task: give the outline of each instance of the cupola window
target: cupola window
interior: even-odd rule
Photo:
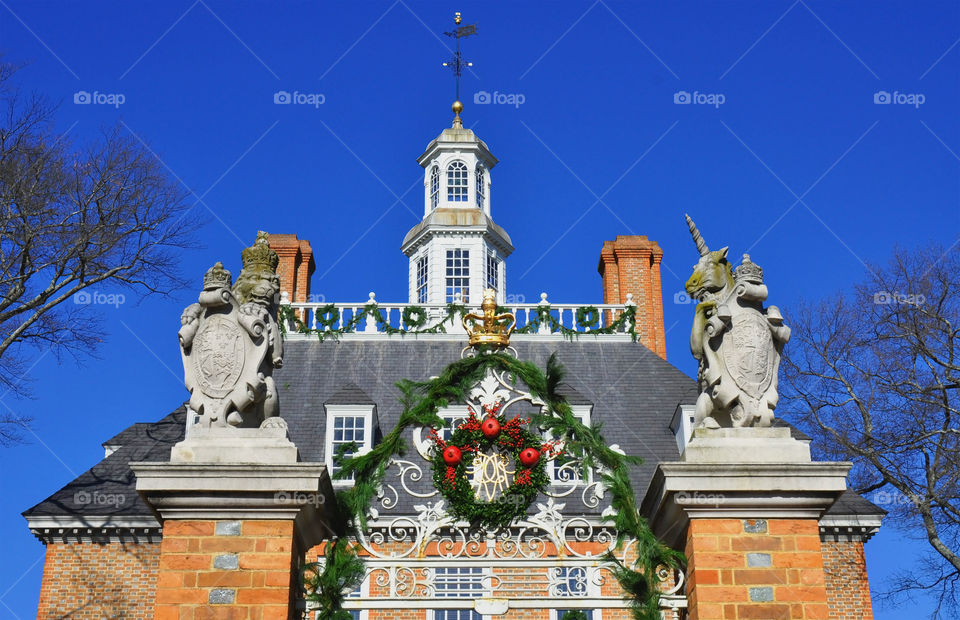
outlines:
[[[466,165],[460,161],[454,161],[448,166],[447,173],[447,200],[450,202],[466,202],[468,199],[468,171]]]
[[[439,193],[440,177],[439,168],[433,165],[430,176],[430,200],[432,209],[436,209],[439,201]]]
[[[483,208],[485,199],[485,172],[482,166],[478,165],[476,171],[476,203],[478,208]]]

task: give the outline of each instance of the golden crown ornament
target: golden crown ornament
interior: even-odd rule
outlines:
[[[496,314],[497,305],[496,298],[496,290],[488,289],[484,291],[481,307],[484,314],[480,315],[472,313],[463,316],[462,323],[468,334],[468,344],[475,347],[485,345],[504,348],[509,346],[509,338],[516,326],[516,317],[511,313]]]

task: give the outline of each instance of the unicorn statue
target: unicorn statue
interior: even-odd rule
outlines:
[[[790,328],[783,324],[782,315],[776,306],[762,307],[769,293],[763,282],[763,270],[744,253],[741,265],[733,269],[727,259],[728,247],[711,251],[691,218],[684,216],[700,256],[699,260],[685,285],[686,293],[697,302],[691,336],[691,352],[698,361],[698,381],[700,393],[696,403],[694,427],[718,428],[723,427],[770,427],[773,421],[773,412],[778,401],[777,376],[782,349],[790,337]]]

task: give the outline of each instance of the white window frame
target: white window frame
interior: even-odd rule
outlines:
[[[480,163],[478,163],[475,169],[475,182],[476,204],[477,208],[483,209],[486,201],[486,172],[484,166]]]
[[[428,253],[424,252],[416,259],[415,264],[414,284],[415,290],[415,299],[418,304],[426,304],[429,302],[430,274],[429,268],[430,264]],[[422,276],[422,284],[421,281],[421,274]]]
[[[436,590],[434,593],[434,600],[456,600],[472,602],[478,599],[491,596],[490,584],[490,580],[492,576],[492,568],[488,566],[479,567],[475,566],[466,565],[464,566],[435,566],[428,569],[431,572],[429,580],[436,586],[436,572],[439,568],[443,570],[450,569],[456,569],[460,570],[465,569],[478,570],[479,581],[482,587],[478,590],[466,591],[470,596],[438,596]],[[428,607],[426,616],[426,620],[437,620],[437,613],[438,609]],[[449,609],[455,609],[476,612],[475,608],[472,604],[464,607],[451,608],[445,607],[444,610]],[[477,613],[482,620],[490,620],[491,616],[481,614]]]
[[[496,251],[487,246],[485,255],[484,272],[484,288],[492,288],[499,293],[500,291],[500,266],[501,262],[498,257]],[[490,280],[492,266],[493,270],[493,279],[494,283],[491,287]]]
[[[449,162],[446,167],[446,202],[454,204],[469,204],[471,179],[468,165],[462,160],[456,159]],[[454,175],[458,175],[462,171],[464,184],[456,183],[451,183]],[[453,188],[457,188],[456,193]]]
[[[585,479],[564,481],[556,479],[557,469],[555,466],[555,462],[552,458],[547,464],[546,473],[551,485],[566,486],[572,485],[593,484],[593,473],[592,469],[587,469]],[[583,424],[589,428],[591,422],[593,405],[583,404],[580,405],[570,405],[572,414]],[[554,438],[545,434],[544,441],[552,441]]]
[[[470,248],[451,247],[445,249],[444,254],[443,268],[444,288],[443,292],[445,303],[451,303],[455,300],[456,292],[451,293],[449,289],[455,289],[459,288],[461,295],[461,304],[468,304],[471,296],[471,279]],[[446,264],[451,260],[460,260],[460,269],[465,271],[457,276],[449,275],[448,269],[452,269]],[[459,286],[450,286],[452,280],[458,280],[466,283]],[[451,255],[456,252],[460,252],[458,258]],[[467,262],[464,267],[464,260]]]
[[[592,620],[602,620],[602,609],[598,608],[588,608],[566,607],[562,607],[558,608],[550,608],[549,620],[558,620],[559,612],[560,609],[570,610],[579,609],[585,612],[592,612]]]
[[[437,164],[434,163],[429,174],[429,202],[431,211],[439,206],[440,188],[440,170]]]
[[[334,486],[352,485],[353,481],[349,479],[333,479],[334,468],[333,459],[335,453],[333,445],[334,439],[334,422],[337,417],[362,417],[364,421],[364,439],[355,455],[364,454],[372,448],[373,435],[374,431],[373,424],[373,413],[374,405],[338,405],[325,405],[326,411],[325,453],[325,463],[331,476],[331,481]]]

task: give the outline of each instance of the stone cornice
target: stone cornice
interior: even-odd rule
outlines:
[[[30,531],[44,544],[59,543],[102,543],[109,542],[152,543],[159,542],[162,537],[162,529],[160,523],[153,516],[89,516],[81,517],[71,516],[30,516],[26,517]]]

